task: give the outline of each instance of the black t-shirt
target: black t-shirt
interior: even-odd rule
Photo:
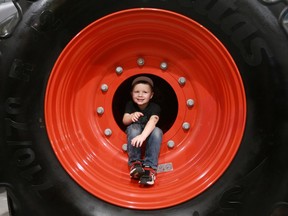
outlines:
[[[152,115],[155,115],[160,116],[161,110],[160,106],[157,104],[153,102],[149,102],[148,106],[143,110],[140,110],[138,106],[133,101],[129,101],[126,105],[125,109],[125,113],[129,113],[130,114],[136,112],[141,112],[145,115],[141,117],[140,117],[138,121],[138,123],[146,125]]]

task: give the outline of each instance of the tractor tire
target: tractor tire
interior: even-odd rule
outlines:
[[[21,19],[10,34],[0,39],[0,106],[0,185],[7,189],[10,214],[14,216],[61,216],[65,215],[86,216],[141,216],[145,215],[216,216],[272,215],[279,203],[287,209],[288,197],[288,146],[287,142],[288,120],[288,18],[287,1],[249,0],[176,0],[172,1],[162,0],[99,0],[76,1],[72,0],[20,0],[15,2],[21,9]],[[125,130],[121,124],[124,102],[129,97],[129,84],[138,71],[153,78],[160,94],[154,96],[163,108],[160,125],[164,130],[164,141],[161,148],[160,162],[166,166],[152,188],[140,188],[137,183],[130,181],[124,144]]]

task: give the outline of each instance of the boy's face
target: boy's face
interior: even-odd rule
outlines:
[[[132,100],[141,108],[145,108],[148,104],[150,100],[153,96],[153,93],[151,87],[147,84],[140,83],[135,85],[131,93],[132,97]]]

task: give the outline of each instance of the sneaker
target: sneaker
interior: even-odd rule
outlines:
[[[140,179],[139,184],[144,185],[154,185],[156,178],[156,172],[153,168],[149,167],[144,167],[145,172]]]
[[[133,163],[130,169],[130,177],[134,179],[139,179],[145,172],[143,168],[142,163],[139,161],[137,161]]]

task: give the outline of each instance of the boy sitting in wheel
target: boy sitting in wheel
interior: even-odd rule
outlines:
[[[155,126],[159,120],[160,112],[161,111],[160,106],[155,103],[150,101],[154,94],[154,85],[151,78],[144,76],[139,76],[132,81],[132,90],[131,92],[132,100],[127,103],[123,117],[123,124],[128,126],[126,130],[127,138],[128,164],[130,167],[130,177],[134,179],[139,179],[139,183],[145,185],[153,185],[156,178],[156,172],[158,164],[158,160],[163,133],[161,129]],[[145,141],[145,154],[143,160],[141,157],[142,147]]]

